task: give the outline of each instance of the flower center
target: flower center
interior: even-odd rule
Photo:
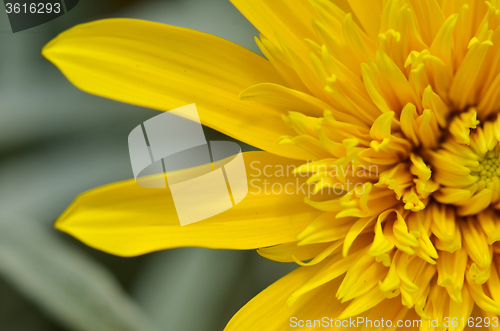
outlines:
[[[500,147],[498,144],[494,150],[490,151],[485,155],[478,159],[479,165],[478,167],[471,167],[471,175],[479,177],[478,181],[479,189],[483,189],[486,187],[490,189],[494,189],[496,184],[499,180],[498,176],[500,175],[500,161],[499,157],[500,153]]]
[[[430,161],[433,167],[435,180],[440,185],[440,189],[432,196],[441,203],[454,205],[458,207],[457,211],[460,216],[473,215],[485,209],[490,205],[498,203],[500,196],[500,130],[500,118],[493,121],[488,121],[480,126],[473,109],[456,117],[452,122],[449,129],[449,135],[437,151],[430,152]]]

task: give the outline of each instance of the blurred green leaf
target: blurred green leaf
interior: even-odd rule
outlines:
[[[102,267],[77,250],[68,245],[52,230],[33,221],[28,221],[18,217],[2,215],[0,221],[0,274],[8,282],[50,315],[72,330],[85,331],[152,331],[159,330],[120,287],[115,279]]]
[[[164,331],[193,330],[201,331],[220,330],[225,326],[221,324],[220,316],[222,312],[233,293],[234,288],[238,285],[245,259],[244,251],[213,250],[201,248],[182,248],[174,250],[154,253],[147,262],[137,277],[133,292],[138,301]]]

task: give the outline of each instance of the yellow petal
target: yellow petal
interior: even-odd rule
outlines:
[[[313,18],[318,18],[314,9],[309,3],[309,1],[295,1],[292,6],[287,0],[275,0],[271,1],[257,0],[252,1],[236,0],[231,0],[234,6],[263,34],[276,46],[280,45],[278,36],[296,52],[304,52],[301,54],[308,54],[307,48],[302,47],[305,45],[304,38],[315,40],[315,34],[310,23]]]
[[[467,264],[468,255],[465,249],[460,249],[453,253],[449,253],[444,251],[439,251],[439,259],[437,260],[438,276],[437,284],[446,288],[450,296],[453,300],[451,301],[462,303],[462,298],[461,293],[462,291]]]
[[[409,318],[405,318],[409,311],[405,306],[403,306],[398,298],[393,299],[384,301],[380,304],[373,308],[368,316],[364,321],[360,320],[363,324],[362,331],[368,331],[380,329],[375,327],[377,324],[380,325],[380,321],[384,320],[386,327],[389,323],[386,321],[393,321],[392,326],[397,327],[398,321],[402,326],[405,321],[408,326],[410,322],[414,325],[416,325],[416,321],[418,318],[411,319]],[[402,327],[398,329],[408,331],[413,330],[408,327]],[[397,329],[399,328],[385,328],[388,330]]]
[[[348,0],[348,2],[357,18],[358,18],[362,26],[368,35],[373,39],[378,35],[380,27],[380,17],[382,16],[383,8],[383,1],[379,0],[364,1],[354,0]]]
[[[298,234],[314,219],[322,213],[302,203],[308,188],[304,177],[294,176],[291,169],[287,170],[287,166],[294,168],[300,164],[296,161],[276,156],[266,152],[250,152],[243,155],[246,166],[249,188],[248,195],[236,206],[222,213],[192,224],[180,226],[175,207],[169,189],[151,189],[138,186],[133,180],[113,184],[92,190],[79,196],[54,224],[57,228],[74,236],[89,246],[114,254],[124,256],[132,256],[158,250],[176,247],[195,246],[214,248],[251,249],[295,241]],[[197,201],[205,200],[207,204],[218,203],[206,192],[200,191],[197,197],[193,196]],[[189,170],[179,171],[184,175]]]
[[[478,223],[468,220],[467,222],[461,223],[461,229],[463,236],[463,243],[466,250],[470,259],[475,263],[481,268],[486,268],[490,266],[492,259],[492,251],[491,247],[487,243],[486,235],[481,228]]]
[[[479,103],[477,99],[476,93],[477,86],[481,86],[481,80],[478,76],[485,57],[489,49],[492,45],[491,41],[478,42],[473,45],[472,41],[477,38],[473,38],[466,56],[463,62],[457,71],[453,79],[453,81],[450,87],[449,97],[457,109],[464,109],[467,105],[471,105]]]
[[[447,19],[441,27],[439,31],[430,48],[431,53],[436,56],[443,60],[446,64],[450,65],[452,62],[453,49],[452,48],[452,42],[453,32],[455,28],[458,18],[458,14],[454,14],[447,18]]]
[[[306,115],[320,117],[322,116],[325,110],[333,108],[331,106],[320,100],[308,94],[276,84],[263,83],[253,86],[252,86],[241,92],[240,96],[242,100],[253,100],[281,106],[285,107],[291,110],[299,111]]]
[[[385,298],[383,292],[379,290],[378,286],[372,289],[366,294],[361,296],[354,299],[339,317],[339,319],[343,319],[358,315],[359,314],[365,312],[370,309],[380,304]]]
[[[260,40],[255,36],[255,41],[262,52],[269,61],[278,72],[289,85],[289,86],[295,90],[304,92],[308,93],[308,90],[298,75],[289,63],[289,60],[284,53],[282,49],[274,44],[262,34],[260,34]]]
[[[255,297],[234,315],[224,330],[229,331],[258,330],[273,331],[295,329],[305,329],[307,321],[322,320],[323,316],[330,322],[330,318],[335,318],[348,305],[340,303],[334,296],[339,283],[340,279],[332,281],[309,292],[304,294],[294,303],[288,307],[286,303],[291,294],[312,277],[321,268],[321,264],[315,266],[301,267],[277,281]],[[318,321],[315,328],[320,328]],[[312,324],[308,329],[315,329]]]
[[[463,300],[459,303],[450,300],[449,314],[448,316],[451,321],[456,320],[461,321],[463,319],[468,321],[472,311],[474,307],[474,301],[466,284],[462,290],[462,296]],[[463,322],[465,323],[461,323],[455,324],[453,322],[448,330],[451,331],[461,331],[465,329],[467,323]]]
[[[61,34],[44,47],[42,54],[57,66],[74,85],[89,93],[145,107],[166,111],[188,104],[196,103],[202,124],[245,142],[273,153],[293,158],[307,159],[307,155],[298,147],[292,145],[278,146],[277,138],[292,132],[281,119],[282,112],[270,106],[252,101],[240,101],[239,94],[245,89],[256,84],[265,82],[285,84],[269,62],[256,54],[220,38],[193,30],[133,19],[107,19],[77,26]]]
[[[358,251],[344,258],[339,254],[329,258],[322,264],[322,269],[318,271],[307,281],[296,290],[294,292],[287,301],[287,305],[292,305],[304,294],[321,286],[344,274],[356,259],[360,253],[358,249]]]
[[[299,246],[296,241],[291,243],[286,243],[277,245],[277,246],[261,248],[257,250],[258,254],[266,258],[274,261],[283,262],[295,262],[295,258],[301,261],[304,261],[312,259],[325,250],[329,245],[329,243],[323,243]]]
[[[470,293],[476,304],[478,306],[484,311],[495,314],[500,315],[500,303],[494,300],[487,295],[484,291],[483,285],[473,283],[470,278],[467,272],[466,274],[466,278],[469,289],[470,289]]]

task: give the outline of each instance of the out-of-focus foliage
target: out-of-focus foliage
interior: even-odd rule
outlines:
[[[23,293],[28,298],[40,306],[43,310],[74,330],[89,331],[99,330],[104,331],[119,330],[126,331],[156,331],[162,330],[155,325],[123,291],[115,279],[106,269],[59,238],[53,235],[48,229],[34,221],[28,221],[14,215],[7,216],[3,215],[0,225],[0,274]]]

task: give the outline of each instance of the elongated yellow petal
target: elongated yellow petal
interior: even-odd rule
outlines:
[[[398,299],[394,299],[390,300],[386,300],[377,306],[372,309],[370,313],[365,320],[360,320],[363,324],[362,331],[367,331],[376,330],[377,322],[384,320],[385,321],[391,320],[395,325],[397,320],[410,321],[414,324],[414,320],[418,320],[418,318],[410,319],[412,318],[404,317],[410,315],[409,311],[406,307],[402,305]],[[400,329],[407,330],[413,330],[408,327],[400,328]],[[391,330],[390,328],[386,328],[386,330]],[[416,330],[417,328],[413,329]]]
[[[320,320],[325,317],[330,324],[330,318],[336,318],[347,305],[341,303],[329,294],[334,293],[339,284],[340,280],[334,280],[303,295],[295,302],[291,306],[287,306],[286,303],[291,294],[314,275],[321,268],[321,264],[315,266],[301,267],[274,283],[255,297],[236,313],[226,327],[224,331],[260,330],[273,331],[294,329],[315,329],[313,324],[306,328],[307,321]],[[315,328],[319,328],[319,321]]]
[[[365,2],[357,0],[348,0],[348,2],[357,18],[358,18],[366,32],[374,40],[379,32],[381,22],[380,21],[380,17],[382,16],[383,8],[383,1],[379,0],[374,0]]]
[[[236,206],[222,213],[192,224],[180,226],[173,201],[169,189],[153,189],[140,187],[132,180],[109,185],[82,194],[61,216],[54,224],[57,228],[74,236],[88,245],[113,254],[124,256],[132,256],[158,250],[176,247],[195,246],[214,248],[251,249],[295,241],[298,234],[315,218],[322,213],[302,203],[307,190],[306,178],[293,175],[289,167],[298,165],[297,161],[276,156],[266,152],[250,152],[243,155],[246,166],[249,188],[248,195]],[[192,196],[196,201],[205,200],[208,205],[218,203],[209,193],[200,191],[198,196]]]
[[[253,100],[277,105],[285,107],[291,110],[299,111],[304,114],[312,116],[321,117],[325,110],[333,108],[331,106],[320,100],[308,94],[276,84],[263,83],[248,88],[241,93],[240,97],[244,100]]]
[[[305,45],[304,38],[316,39],[313,29],[310,23],[313,18],[318,18],[314,9],[307,0],[303,0],[295,1],[292,6],[287,0],[275,0],[271,1],[259,0],[250,1],[240,0],[231,0],[234,6],[263,34],[276,46],[280,45],[278,36],[282,38],[294,51],[299,51],[307,53],[307,49],[301,46]]]
[[[290,243],[286,243],[271,247],[261,248],[256,251],[261,255],[266,258],[274,261],[283,262],[295,262],[295,258],[296,259],[303,261],[311,259],[315,257],[326,249],[330,245],[327,243],[323,243],[300,246],[295,242]]]
[[[77,26],[61,34],[44,47],[42,54],[61,69],[72,83],[86,92],[128,103],[165,111],[188,104],[196,103],[202,124],[252,145],[279,155],[300,159],[307,159],[307,154],[293,145],[279,146],[277,142],[279,137],[292,132],[281,119],[282,112],[271,106],[251,101],[241,101],[238,96],[243,90],[253,85],[264,82],[285,84],[268,61],[245,49],[220,38],[193,30],[133,19],[107,19]]]

